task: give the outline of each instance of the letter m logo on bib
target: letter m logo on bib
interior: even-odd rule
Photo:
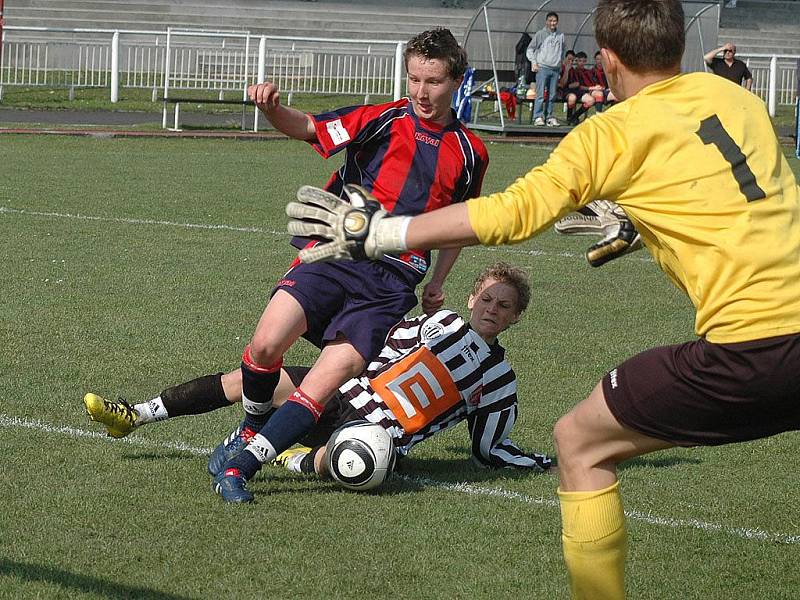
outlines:
[[[428,348],[423,346],[416,350],[370,381],[371,386],[395,416],[408,435],[415,433],[462,400],[460,393],[447,369]]]

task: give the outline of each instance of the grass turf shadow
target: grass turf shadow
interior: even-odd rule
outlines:
[[[152,600],[194,600],[194,597],[158,591],[147,587],[126,585],[122,583],[92,576],[80,574],[53,567],[26,563],[5,559],[0,559],[0,575],[8,576],[31,582],[51,583],[63,588],[69,588],[83,592],[97,594],[112,600],[120,599],[145,598]]]

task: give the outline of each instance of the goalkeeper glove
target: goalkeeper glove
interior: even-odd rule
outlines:
[[[337,196],[321,189],[305,185],[297,191],[297,202],[290,202],[285,209],[290,219],[287,228],[290,234],[328,239],[329,243],[301,250],[299,256],[303,263],[341,259],[359,260],[380,258],[386,253],[406,251],[405,234],[411,217],[392,217],[368,191],[358,185],[346,184],[344,191],[350,202],[346,202]]]
[[[604,224],[603,228],[604,236],[602,240],[590,246],[586,253],[586,259],[592,267],[598,267],[612,260],[641,248],[642,244],[640,235],[630,220],[624,214],[620,216],[609,213],[600,217]]]

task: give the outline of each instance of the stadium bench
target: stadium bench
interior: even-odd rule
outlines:
[[[256,106],[251,100],[234,100],[180,97],[171,97],[163,98],[159,98],[163,105],[163,121],[164,127],[166,127],[167,115],[167,104],[174,104],[174,130],[180,130],[180,104],[184,103],[203,104],[218,104],[241,105],[242,109],[241,116],[241,131],[246,130],[246,112],[247,106]]]

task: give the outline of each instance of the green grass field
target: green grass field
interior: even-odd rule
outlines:
[[[228,506],[212,493],[204,456],[240,418],[239,408],[147,426],[120,442],[107,439],[84,416],[80,397],[89,390],[138,402],[190,377],[235,367],[272,286],[292,258],[282,208],[302,183],[322,183],[340,160],[322,161],[301,142],[269,141],[107,139],[8,135],[0,137],[0,238],[2,263],[0,385],[0,599],[35,598],[189,599],[212,598],[502,598],[567,599],[554,476],[481,471],[469,466],[467,432],[463,425],[418,447],[381,494],[357,494],[268,465],[250,486],[258,498],[253,506]],[[790,434],[736,446],[665,451],[624,464],[620,470],[629,531],[628,583],[631,599],[796,599],[800,594],[800,520],[797,501],[799,436]],[[512,437],[525,449],[552,452],[550,433],[556,419],[586,395],[605,370],[645,347],[691,339],[693,314],[690,304],[641,251],[594,271],[581,256],[590,238],[564,237],[548,232],[519,247],[465,250],[447,285],[450,307],[462,309],[474,272],[499,258],[526,268],[535,291],[528,315],[503,338],[520,381],[520,419]],[[548,147],[492,143],[485,191],[495,191],[547,157]],[[313,361],[314,349],[301,341],[286,363]]]

